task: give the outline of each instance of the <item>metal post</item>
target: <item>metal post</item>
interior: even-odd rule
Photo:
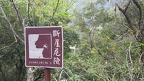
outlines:
[[[50,81],[50,68],[44,68],[44,74],[45,76],[44,77],[45,81]]]

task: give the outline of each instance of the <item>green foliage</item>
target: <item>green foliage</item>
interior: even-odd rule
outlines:
[[[64,27],[64,34],[63,32],[64,36],[64,47],[65,51],[64,49],[64,54],[67,54],[64,56],[68,56],[66,55],[71,51],[70,46],[74,46],[78,44],[79,42],[79,37],[77,33],[73,30],[71,29],[73,28],[68,27]]]
[[[138,34],[134,35],[134,30],[131,30],[128,26],[128,24],[124,16],[120,12],[113,10],[116,8],[112,7],[110,10],[106,11],[103,7],[106,1],[105,0],[89,1],[85,1],[87,5],[83,7],[81,12],[74,10],[74,13],[71,14],[67,12],[70,7],[72,3],[66,0],[15,0],[14,3],[17,8],[20,15],[20,19],[19,20],[17,12],[14,7],[13,2],[8,1],[4,2],[0,2],[0,6],[1,5],[6,15],[13,27],[15,31],[19,36],[23,38],[23,29],[20,21],[22,21],[25,26],[43,26],[52,25],[56,26],[60,25],[63,26],[64,32],[64,69],[52,69],[51,78],[54,81],[60,81],[66,79],[69,81],[143,81],[143,77],[142,63],[140,62],[141,52],[141,45],[143,48],[143,42],[139,42],[137,38],[138,38]],[[25,60],[24,51],[24,45],[16,36],[16,39],[9,27],[9,25],[6,21],[2,13],[0,13],[0,45],[0,81],[26,81],[27,76],[26,72],[26,68],[24,65]],[[132,19],[131,19],[137,33],[141,32],[136,24],[139,18],[137,17],[135,12],[136,6],[132,3],[128,10],[128,14]],[[43,69],[38,69],[35,73],[35,81],[43,81]],[[143,11],[143,3],[139,3]],[[69,25],[70,21],[72,25]],[[74,49],[70,48],[74,46]],[[73,1],[75,2],[75,0],[70,0]]]
[[[101,8],[98,9],[95,4],[91,3],[86,6],[83,9],[84,12],[75,12],[75,24],[74,26],[79,29],[80,37],[80,42],[78,45],[77,49],[77,53],[73,54],[69,60],[67,66],[73,66],[73,68],[69,68],[73,74],[74,75],[69,75],[69,79],[86,81],[105,81],[103,80],[112,81],[123,81],[136,80],[140,80],[141,76],[137,77],[136,76],[141,73],[140,69],[138,71],[138,67],[141,68],[142,64],[139,62],[140,48],[139,49],[140,44],[135,38],[131,32],[134,32],[130,30],[129,31],[126,25],[122,24],[119,23],[125,18],[121,18],[122,16],[118,14],[116,18],[115,17],[115,13],[114,9],[112,12],[112,10],[107,13]],[[102,26],[103,30],[97,30],[96,28]]]

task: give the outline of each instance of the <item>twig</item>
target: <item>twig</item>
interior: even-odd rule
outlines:
[[[4,18],[9,26],[9,27],[13,34],[14,35],[22,42],[24,43],[24,40],[17,34],[13,28],[12,24],[11,24],[6,15],[4,11],[3,10],[2,6],[0,6],[0,9]]]

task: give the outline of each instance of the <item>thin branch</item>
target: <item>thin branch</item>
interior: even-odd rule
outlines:
[[[55,14],[58,8],[59,4],[59,1],[61,0],[58,0],[55,10],[53,13],[52,17],[54,17]]]
[[[4,11],[3,10],[2,6],[0,6],[0,9],[4,18],[9,26],[9,27],[13,34],[14,35],[22,42],[24,43],[24,40],[17,34],[13,28],[12,24],[11,24],[6,15]]]
[[[38,77],[34,79],[34,81],[38,81],[40,79],[44,77],[44,75],[41,75],[44,73],[42,72],[38,74],[40,75]]]
[[[13,6],[15,10],[18,17],[19,22],[22,27],[24,27],[23,21],[21,17],[20,13],[13,0],[11,0]]]
[[[129,50],[128,54],[129,54],[130,63],[132,64],[133,62],[131,56],[131,48],[132,42],[130,42]]]
[[[64,11],[66,12],[78,1],[76,0],[74,1],[72,1],[74,2],[70,4],[70,6]]]
[[[7,46],[3,46],[5,47],[0,48],[0,51],[6,48],[13,46],[17,41],[16,37],[15,36],[14,34],[15,41],[9,45]]]
[[[50,22],[52,21],[54,16],[57,11],[59,5],[59,1],[61,0],[58,0],[57,3],[56,8],[55,8],[51,17]]]
[[[63,72],[64,73],[69,77],[70,77],[63,69],[60,73],[59,77],[59,81],[62,77]]]
[[[32,26],[33,26],[31,22],[29,21],[31,21],[30,16],[30,0],[26,0],[28,1],[27,6],[27,11],[28,23],[29,24]]]
[[[38,68],[35,69],[39,69],[38,74],[39,72],[39,76],[37,77],[35,77],[34,81],[38,81],[40,79],[44,77],[43,71],[42,71]],[[37,72],[36,71],[36,73],[37,73]]]

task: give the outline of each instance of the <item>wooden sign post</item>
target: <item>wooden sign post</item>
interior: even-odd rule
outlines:
[[[44,77],[45,81],[50,81],[51,79],[50,74],[51,76],[50,72],[50,68],[45,68],[44,71]]]

